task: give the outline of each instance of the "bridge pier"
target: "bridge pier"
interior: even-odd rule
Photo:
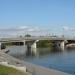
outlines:
[[[65,41],[61,41],[60,44],[61,51],[62,50],[66,49],[65,48]]]
[[[54,44],[54,48],[55,50],[59,50],[64,51],[65,47],[65,41],[55,41]]]
[[[23,43],[23,47],[22,45],[24,52],[25,50],[25,56],[29,55],[30,53],[29,45],[26,40],[22,40],[21,42]]]
[[[1,51],[1,47],[2,43],[0,41],[0,49]]]
[[[23,44],[25,49],[27,50],[26,41],[24,39]]]
[[[24,39],[23,44],[25,47],[25,41]]]
[[[25,43],[26,47],[25,45],[26,51],[26,55],[36,55],[37,53],[37,44],[38,40],[34,41],[26,41],[26,45]]]
[[[40,40],[36,40],[36,42],[35,40],[31,46],[31,53],[34,55],[38,54],[37,53],[37,42]]]
[[[27,47],[26,52],[26,56],[28,56],[32,54],[31,49],[31,44],[29,43],[26,44]]]
[[[36,42],[34,42],[31,46],[31,54],[36,55],[37,51],[37,48],[36,50],[37,46]]]

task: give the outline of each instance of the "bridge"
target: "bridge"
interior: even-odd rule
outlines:
[[[36,47],[37,49],[37,42],[39,42],[41,40],[52,40],[54,44],[55,44],[58,49],[63,50],[65,49],[65,45],[68,44],[70,43],[68,42],[72,43],[73,42],[74,43],[75,42],[75,38],[69,38],[61,37],[57,37],[43,36],[33,36],[29,37],[21,37],[7,38],[0,38],[0,45],[3,43],[11,42],[15,43],[13,42],[19,42],[17,43],[22,42],[25,48],[28,48],[26,49],[28,53],[29,51],[34,52],[32,53],[36,54],[37,50]]]

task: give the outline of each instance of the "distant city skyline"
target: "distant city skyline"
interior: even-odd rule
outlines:
[[[11,32],[9,32],[9,30],[13,32],[12,35],[15,34],[19,34],[23,33],[22,34],[30,32],[28,33],[37,32],[40,34],[38,35],[45,34],[49,34],[64,35],[68,36],[69,35],[75,36],[75,32],[74,34],[75,28],[75,0],[0,0],[0,34],[7,34],[5,33],[11,34]],[[4,31],[2,30],[3,28],[4,30]]]

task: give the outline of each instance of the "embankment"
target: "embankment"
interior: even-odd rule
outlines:
[[[7,62],[12,65],[19,66],[26,66],[27,69],[26,70],[29,75],[72,75],[70,74],[69,74],[55,70],[46,68],[33,64],[20,60],[13,57],[9,55],[2,52],[0,52],[0,62],[4,61]]]

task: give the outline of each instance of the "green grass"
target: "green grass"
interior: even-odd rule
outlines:
[[[0,65],[0,75],[28,75],[24,73],[19,71],[20,70],[17,70],[13,68],[2,65]]]

